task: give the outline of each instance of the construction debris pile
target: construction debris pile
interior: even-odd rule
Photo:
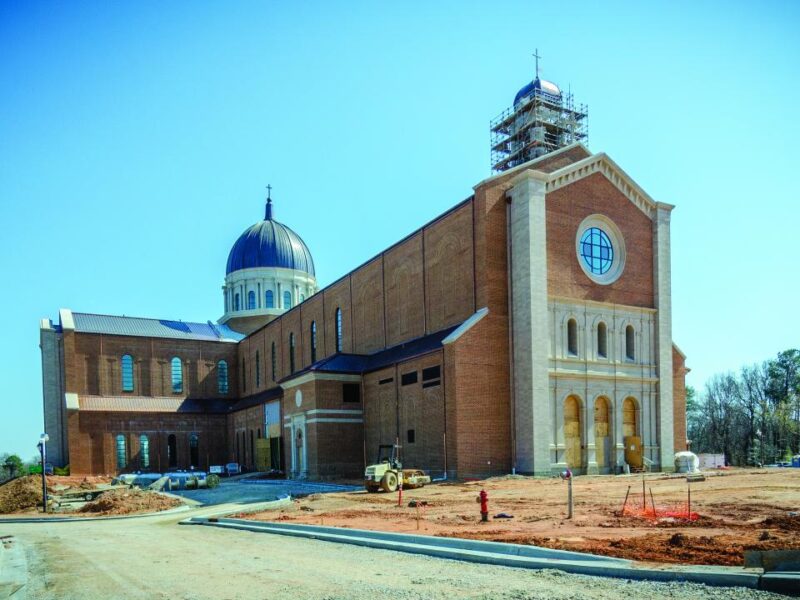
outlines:
[[[112,490],[104,493],[95,500],[87,503],[79,509],[79,513],[89,513],[97,515],[123,515],[148,512],[157,512],[176,507],[182,504],[178,499],[153,492],[144,491],[134,488]]]
[[[15,479],[0,486],[0,514],[5,514],[21,512],[41,506],[42,502],[42,484],[40,476],[26,476]]]

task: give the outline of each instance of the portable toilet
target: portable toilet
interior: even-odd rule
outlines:
[[[800,454],[799,454],[792,457],[792,467],[799,468],[800,468]]]

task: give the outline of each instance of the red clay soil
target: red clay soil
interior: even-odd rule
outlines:
[[[28,510],[42,505],[42,489],[41,476],[26,476],[15,479],[0,486],[0,514],[8,514]]]
[[[354,492],[315,494],[296,501],[288,508],[248,515],[249,519],[293,522],[528,544],[648,561],[697,564],[742,565],[745,550],[800,549],[800,516],[792,516],[800,510],[800,469],[740,470],[708,474],[705,482],[691,483],[691,519],[687,519],[687,483],[684,477],[655,474],[645,477],[646,495],[642,499],[642,477],[587,476],[574,479],[575,510],[573,520],[565,519],[566,484],[556,479],[537,479],[514,476],[493,478],[476,482],[436,484],[404,492],[402,506],[398,506],[397,494]],[[489,493],[490,523],[481,523],[476,496],[482,488]],[[630,494],[624,515],[619,515],[629,485]],[[407,506],[412,499],[425,504],[418,509]],[[509,519],[493,518],[501,512],[513,516]]]
[[[104,493],[95,500],[84,505],[78,512],[83,513],[90,513],[95,516],[124,515],[140,513],[157,512],[176,507],[182,504],[180,500],[157,493],[135,489],[124,489],[122,490],[112,490]]]

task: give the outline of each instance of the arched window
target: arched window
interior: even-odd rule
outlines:
[[[337,307],[335,312],[336,334],[336,351],[341,353],[342,349],[342,313],[341,308]]]
[[[183,377],[182,362],[180,358],[174,357],[171,362],[171,373],[172,393],[182,393],[183,389]]]
[[[260,351],[256,349],[255,364],[255,369],[256,373],[255,374],[256,388],[260,387]]]
[[[255,292],[251,290],[251,291],[248,292],[248,303],[247,307],[250,311],[256,308],[256,296]]]
[[[192,467],[197,467],[199,464],[199,437],[197,433],[192,433],[189,438],[190,452],[190,462]]]
[[[126,440],[124,434],[118,434],[116,437],[116,452],[117,468],[120,470],[124,469],[127,465]]]
[[[139,439],[140,451],[140,463],[142,469],[147,469],[150,467],[149,446],[149,439],[147,435],[142,434]]]
[[[310,327],[310,340],[311,362],[312,364],[316,362],[317,358],[317,330],[315,321],[312,321]]]
[[[274,294],[272,290],[267,290],[265,294],[265,307],[268,308],[274,308]]]
[[[224,360],[220,360],[217,364],[217,373],[218,393],[223,394],[227,394],[229,389],[228,376],[228,363]]]
[[[289,347],[290,369],[290,373],[295,373],[295,338],[294,333],[289,333]]]
[[[122,392],[134,392],[134,375],[133,371],[134,369],[133,356],[126,354],[121,357],[121,374]]]
[[[626,334],[625,338],[626,342],[626,358],[630,360],[635,360],[635,340],[634,329],[632,325],[628,325],[626,328]]]
[[[177,467],[177,442],[176,437],[173,433],[168,436],[167,449],[168,461],[168,465],[171,469]]]
[[[275,382],[277,377],[276,350],[276,346],[274,340],[271,345],[271,363],[272,381]]]
[[[577,323],[575,319],[569,319],[567,325],[567,344],[568,354],[573,356],[577,356],[578,352],[578,344],[577,327]]]
[[[283,304],[285,309],[288,309],[292,307],[292,301],[291,292],[289,291],[285,291],[283,295]]]
[[[597,353],[599,357],[603,358],[607,358],[607,328],[605,322],[599,322],[597,330]]]
[[[237,292],[234,296],[234,311],[239,311],[240,309],[240,296]]]

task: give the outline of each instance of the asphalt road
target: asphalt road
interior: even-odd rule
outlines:
[[[12,599],[192,599],[307,598],[316,600],[351,599],[414,599],[418,598],[543,599],[592,598],[618,600],[623,595],[638,598],[754,598],[782,598],[762,592],[717,588],[685,584],[661,584],[569,575],[556,571],[534,571],[474,564],[304,539],[197,526],[178,525],[179,520],[208,511],[200,507],[189,512],[132,519],[87,522],[8,524],[0,523],[0,537],[9,535],[27,562],[28,585],[16,593]]]

